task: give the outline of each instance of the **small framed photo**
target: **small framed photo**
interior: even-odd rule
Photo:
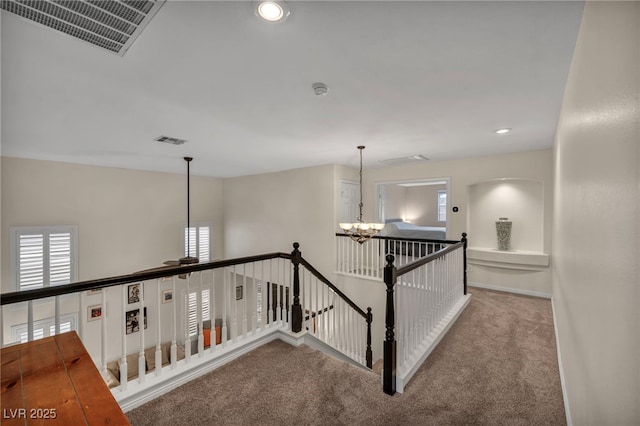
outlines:
[[[92,289],[87,291],[87,295],[91,296],[92,295],[97,295],[101,294],[102,290],[100,289]]]
[[[87,307],[88,311],[87,318],[88,321],[93,321],[98,320],[102,318],[102,305],[95,305]]]
[[[173,298],[173,290],[171,289],[167,290],[162,291],[162,303],[168,303],[172,302]]]
[[[243,297],[243,286],[236,286],[236,300],[241,300]]]
[[[129,334],[140,331],[140,320],[141,322],[140,313],[140,309],[134,309],[126,312],[125,316],[126,330],[126,334]],[[147,327],[147,311],[145,306],[144,311],[144,316],[143,320],[145,330]]]
[[[128,286],[128,304],[131,304],[136,303],[140,301],[141,286],[138,282],[138,284],[132,284]]]

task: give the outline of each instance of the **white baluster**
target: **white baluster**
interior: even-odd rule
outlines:
[[[101,290],[101,355],[101,371],[106,379],[107,365],[107,357],[106,353],[107,343],[107,323],[109,319],[107,309],[106,299],[107,300],[106,294],[107,288],[104,286]]]
[[[139,342],[140,346],[138,360],[138,382],[142,384],[145,380],[146,364],[144,348],[145,350],[145,330],[146,320],[144,298],[144,282],[139,283],[140,288],[139,299],[139,328],[140,332],[139,337]]]
[[[61,330],[60,329],[60,296],[55,296],[54,299],[55,311],[54,315],[55,333],[53,334],[60,334]]]
[[[120,371],[120,375],[121,391],[127,391],[128,371],[127,359],[126,354],[127,354],[126,345],[126,314],[121,316],[123,321],[122,325],[121,330],[125,331],[121,334],[122,336],[122,353],[119,371]],[[128,302],[127,285],[121,285],[122,300],[123,312],[126,312],[126,307]]]
[[[78,300],[78,316],[77,333],[81,340],[84,341],[84,330],[85,314],[86,310],[83,308],[84,304],[82,303],[83,299],[83,292],[77,292]]]
[[[209,299],[210,307],[211,331],[211,339],[210,352],[213,353],[216,349],[218,334],[216,327],[216,305],[217,301],[215,291],[216,288],[215,283],[215,269],[211,269],[211,284],[209,289],[210,293],[210,301]]]
[[[236,294],[237,279],[237,275],[236,264],[232,268],[231,282],[232,281],[230,289],[231,293],[231,299],[230,297],[231,305],[231,341],[236,342],[238,335],[238,318]]]
[[[196,293],[196,308],[197,310],[196,317],[198,325],[198,336],[197,340],[198,344],[198,355],[201,359],[204,355],[204,328],[202,295],[203,287],[202,279],[203,277],[203,273],[198,271],[199,278],[199,282],[198,289]]]
[[[172,336],[170,352],[171,365],[171,369],[175,369],[177,364],[177,309],[178,299],[176,291],[176,275],[172,275],[172,295],[173,299],[171,305],[172,303]]]
[[[249,292],[247,290],[247,283],[246,266],[246,262],[243,266],[243,270],[242,301],[242,308],[243,312],[242,321],[242,330],[243,338],[246,339],[247,335],[248,328],[247,305],[247,297],[249,296]]]
[[[315,309],[314,308],[315,316],[315,317],[313,321],[313,325],[314,335],[318,336],[318,326],[317,326],[319,318],[319,310],[321,309],[319,305],[319,286],[320,284],[318,279],[314,277],[315,289],[315,298],[314,303]]]
[[[260,329],[261,331],[265,329],[267,324],[268,300],[266,289],[267,284],[264,278],[265,276],[265,263],[263,260],[261,263],[260,285],[261,303],[261,314]]]
[[[155,361],[155,375],[160,377],[162,369],[162,364],[161,341],[162,337],[161,318],[162,318],[161,311],[161,300],[162,296],[161,283],[161,279],[156,279],[156,286],[157,290],[156,295],[156,303],[157,333],[156,340]]]
[[[227,268],[223,268],[222,272],[223,274],[223,294],[222,301],[223,299],[222,308],[222,333],[221,331],[222,336],[221,343],[223,347],[226,346],[227,338],[228,334],[227,325],[227,314],[228,292],[228,285]]]
[[[258,299],[258,285],[259,285],[256,274],[255,262],[252,262],[252,286],[253,302],[253,306],[251,312],[251,334],[256,334],[258,327],[257,321]]]
[[[185,349],[185,362],[189,364],[191,357],[191,337],[189,327],[189,298],[191,290],[190,284],[191,276],[190,274],[186,274],[186,289],[184,297],[184,316],[183,314],[184,321],[184,325],[185,337],[184,341]]]

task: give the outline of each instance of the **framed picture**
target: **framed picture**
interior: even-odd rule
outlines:
[[[140,309],[134,309],[126,312],[125,317],[126,330],[126,334],[129,334],[140,331]],[[145,306],[144,311],[144,316],[143,320],[145,330],[147,327],[147,311]]]
[[[162,303],[168,303],[172,302],[173,298],[173,290],[171,289],[167,290],[162,291]]]
[[[132,284],[128,286],[128,304],[136,303],[140,301],[141,284]]]
[[[102,318],[102,307],[103,306],[99,305],[88,306],[87,320],[90,321],[98,320]]]
[[[102,290],[100,289],[92,289],[87,291],[87,295],[97,295],[101,294]]]
[[[236,286],[236,300],[241,300],[243,297],[243,286]]]

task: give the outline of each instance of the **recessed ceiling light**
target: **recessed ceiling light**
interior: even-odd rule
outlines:
[[[281,22],[287,19],[290,13],[288,6],[282,1],[259,1],[255,10],[256,15],[265,20],[269,22]]]
[[[511,131],[511,128],[503,128],[495,131],[495,133],[499,134],[503,134],[507,133]]]

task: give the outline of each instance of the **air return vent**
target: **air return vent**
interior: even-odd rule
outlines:
[[[158,142],[176,145],[181,145],[188,141],[185,140],[166,136],[160,136],[154,139],[154,141],[158,141]]]
[[[122,56],[133,43],[166,0],[154,0],[150,1],[140,0],[1,0],[0,7],[4,10],[39,24],[67,34]]]
[[[428,158],[422,155],[412,155],[410,156],[397,158],[385,160],[381,160],[380,162],[388,166],[392,166],[423,162],[429,160]]]

